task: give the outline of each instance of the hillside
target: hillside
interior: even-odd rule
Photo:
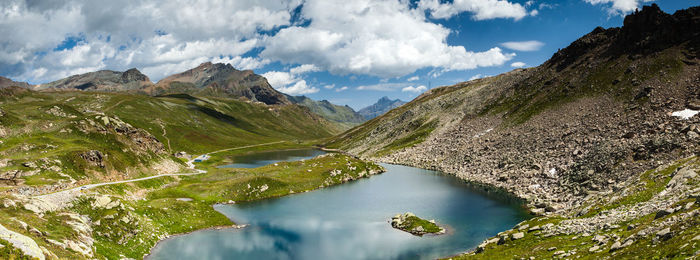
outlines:
[[[290,104],[286,96],[272,88],[265,78],[250,71],[251,70],[241,71],[237,70],[229,64],[224,64],[220,63],[214,64],[207,62],[197,67],[187,71],[164,78],[154,85],[144,88],[143,91],[151,95],[159,95],[184,93],[201,96],[206,96],[229,97],[235,98],[242,97],[249,100],[262,102],[269,105],[278,104]]]
[[[87,183],[103,179],[120,179],[129,177],[127,172],[138,172],[140,168],[148,168],[162,162],[174,167],[169,170],[179,170],[172,154],[183,151],[193,155],[229,147],[277,141],[304,140],[328,137],[336,130],[333,125],[304,109],[294,105],[270,107],[263,104],[256,104],[221,98],[208,98],[179,95],[156,97],[118,93],[66,92],[38,92],[22,90],[13,92],[3,91],[0,108],[0,136],[3,144],[0,150],[3,159],[0,168],[0,177],[10,190],[36,186],[42,189],[51,189],[63,187],[70,180]],[[30,168],[22,165],[37,165]]]
[[[324,168],[301,165],[268,170],[266,174],[253,169],[244,174],[228,169],[195,170],[191,161],[194,155],[225,152],[234,149],[231,153],[253,152],[257,149],[290,149],[309,146],[313,140],[330,137],[337,130],[335,125],[297,105],[271,105],[229,98],[199,97],[182,94],[155,97],[128,93],[81,91],[34,91],[18,87],[0,87],[0,224],[0,258],[18,259],[21,255],[62,259],[123,258],[124,254],[132,258],[141,258],[157,242],[169,235],[224,225],[230,226],[234,223],[213,209],[212,205],[233,199],[243,201],[307,191],[320,185],[337,184],[342,181],[324,182],[339,161],[357,163],[348,173],[360,174],[369,167],[379,167],[346,156],[328,157],[317,160],[325,164]],[[276,184],[267,192],[245,197],[225,195],[231,185],[244,185],[252,182]],[[198,198],[195,202],[175,201],[181,195],[165,192],[154,198],[145,195],[167,187],[172,191],[183,190]],[[90,184],[140,180],[144,180],[86,190]],[[208,193],[202,193],[201,186],[205,186]],[[186,187],[180,179],[187,177]]]
[[[605,252],[602,257],[621,256],[631,253],[648,256],[668,257],[695,251],[694,246],[682,248],[678,242],[659,243],[659,241],[687,241],[699,232],[685,224],[697,222],[697,203],[685,205],[696,200],[698,166],[696,157],[700,151],[700,117],[680,118],[676,112],[685,110],[691,115],[700,108],[700,36],[700,8],[695,7],[668,15],[652,4],[626,17],[622,28],[597,28],[553,55],[551,59],[536,68],[519,69],[500,75],[430,90],[409,103],[329,140],[327,146],[376,160],[441,170],[472,182],[499,188],[523,199],[534,213],[546,217],[534,218],[529,226],[538,225],[528,234],[527,226],[523,227],[526,239],[510,239],[507,235],[501,242],[484,245],[485,254],[470,255],[485,258],[514,257],[566,255]],[[544,235],[553,243],[558,240],[565,249],[560,253],[537,245]],[[585,244],[562,243],[579,234],[589,235]],[[605,237],[594,249],[589,243],[596,234]],[[655,218],[654,214],[664,210],[672,212]],[[515,229],[504,233],[511,235],[519,231]],[[648,251],[652,244],[656,251]]]
[[[16,82],[8,78],[2,77],[0,75],[0,88],[14,87],[29,88],[30,86],[28,83],[24,82]]]
[[[376,103],[361,109],[357,112],[361,115],[367,120],[369,120],[381,115],[389,111],[390,110],[400,106],[407,103],[398,99],[392,100],[385,96],[380,98]]]
[[[103,70],[95,72],[91,72],[73,76],[48,83],[35,86],[35,90],[82,90],[91,91],[118,92],[137,91],[144,87],[148,86],[152,84],[149,78],[136,69],[133,68],[123,72],[107,70]]]
[[[309,108],[312,112],[317,114],[330,121],[338,123],[346,130],[365,121],[364,117],[348,106],[341,106],[333,104],[326,100],[317,101],[304,96],[286,96],[293,103]]]

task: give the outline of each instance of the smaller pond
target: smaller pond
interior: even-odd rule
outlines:
[[[298,150],[288,150],[264,152],[242,155],[233,157],[234,163],[226,165],[218,166],[218,168],[255,168],[283,161],[296,161],[310,159],[319,155],[327,153],[323,151],[315,149],[300,149]]]

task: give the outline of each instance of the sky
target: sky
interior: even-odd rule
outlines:
[[[266,77],[275,89],[291,95],[305,95],[317,100],[325,99],[337,104],[348,105],[357,110],[372,104],[384,96],[409,101],[429,89],[502,73],[521,67],[532,67],[543,63],[557,51],[599,26],[606,28],[622,26],[623,16],[646,4],[656,3],[668,13],[700,4],[700,0],[570,0],[566,1],[536,0],[350,0],[123,0],[49,0],[1,0],[0,9],[0,76],[36,84],[46,83],[72,75],[107,69],[121,71],[136,67],[155,82],[169,75],[191,69],[204,62],[229,63],[238,69],[250,69]]]

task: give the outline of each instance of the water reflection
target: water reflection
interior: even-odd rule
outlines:
[[[298,150],[270,151],[237,156],[233,157],[234,162],[235,163],[221,166],[218,168],[255,168],[282,161],[295,161],[312,158],[325,153],[324,151],[313,149],[300,149]]]

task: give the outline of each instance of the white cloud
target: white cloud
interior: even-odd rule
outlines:
[[[401,92],[406,92],[421,93],[427,90],[427,87],[423,85],[419,85],[421,86],[413,87],[415,86],[410,86],[402,88]]]
[[[316,71],[319,69],[314,65],[309,64],[305,64],[290,69],[290,72],[270,71],[261,75],[267,79],[271,86],[281,92],[291,95],[301,95],[315,93],[319,91],[319,89],[308,85],[306,81],[300,77],[300,74]],[[335,85],[327,85],[323,88],[330,89],[335,88]]]
[[[346,90],[350,88],[348,86],[344,86],[338,89],[336,89],[336,92],[341,92]]]
[[[319,91],[319,89],[314,87],[308,86],[305,80],[300,80],[293,84],[294,85],[284,87],[276,88],[278,91],[291,95],[302,95],[315,93]]]
[[[478,20],[485,20],[499,18],[510,18],[518,20],[528,15],[528,11],[520,4],[502,0],[455,0],[451,3],[441,3],[437,0],[421,0],[418,4],[419,8],[421,9],[430,11],[431,17],[439,19],[449,18],[463,12],[468,12],[473,14],[473,19]]]
[[[511,64],[511,67],[521,68],[526,66],[526,63],[522,62],[515,62]]]
[[[55,80],[73,73],[102,69],[123,70],[134,67],[141,69],[154,80],[163,77],[167,71],[200,61],[226,60],[230,58],[233,65],[243,69],[257,68],[270,61],[258,58],[237,58],[259,46],[262,38],[260,32],[290,25],[291,11],[300,4],[300,0],[285,1],[267,0],[210,1],[206,0],[184,0],[162,1],[155,0],[133,1],[87,0],[63,1],[38,1],[7,0],[0,7],[0,55],[0,74],[36,83]],[[66,44],[67,49],[57,49],[68,36],[78,40],[78,45]]]
[[[360,90],[365,90],[384,91],[393,91],[410,85],[406,83],[378,83],[380,84],[366,85],[359,86],[355,89]]]
[[[416,81],[420,79],[419,76],[414,76],[409,78],[406,80],[410,82],[412,81]]]
[[[532,41],[514,41],[501,43],[500,45],[506,48],[518,51],[525,51],[523,52],[532,51],[536,51],[540,49],[544,46],[544,43],[534,40],[530,40]]]
[[[640,3],[655,1],[653,0],[583,0],[586,2],[593,5],[598,5],[602,4],[607,6],[606,7],[611,14],[618,14],[623,15],[631,12],[640,7]],[[607,5],[611,3],[613,4],[611,6]]]
[[[469,81],[482,78],[485,77],[481,74],[477,74],[473,76],[468,79],[468,81]]]
[[[504,53],[500,48],[493,48],[483,52],[468,51],[462,46],[451,46],[447,44],[447,37],[451,31],[441,25],[427,21],[421,8],[412,9],[406,1],[378,1],[360,0],[356,1],[328,0],[310,0],[305,2],[301,11],[301,16],[310,21],[308,27],[294,26],[282,29],[275,35],[264,39],[262,57],[285,63],[300,64],[314,64],[319,68],[339,75],[354,74],[372,75],[387,78],[401,76],[411,73],[420,68],[433,67],[449,70],[466,70],[481,67],[501,65],[512,58],[513,54]]]
[[[446,43],[451,30],[426,18],[426,10],[434,17],[455,12],[469,12],[478,20],[498,18],[520,19],[528,14],[522,5],[503,0],[479,1],[458,0],[451,4],[441,4],[435,1],[423,1],[413,6],[406,0],[371,1],[305,0],[299,16],[308,23],[292,22],[292,12],[300,6],[303,0],[244,0],[230,1],[184,0],[162,1],[154,0],[132,1],[88,0],[56,1],[40,0],[33,1],[6,0],[0,7],[0,61],[0,74],[21,80],[39,83],[55,80],[76,73],[104,69],[121,70],[136,67],[156,81],[170,74],[184,71],[206,61],[230,63],[238,69],[258,69],[272,62],[300,65],[288,71],[294,79],[285,88],[292,86],[303,87],[299,74],[326,70],[338,75],[353,74],[371,75],[386,78],[404,76],[422,68],[432,68],[439,72],[474,69],[479,67],[500,66],[515,56],[497,47],[478,52],[468,50],[464,47]],[[78,44],[60,47],[67,37],[72,37]],[[262,55],[249,57],[255,50],[262,50]]]
[[[329,85],[325,85],[324,88],[327,89],[331,89],[335,88],[335,84],[331,84]]]
[[[295,74],[302,74],[310,72],[315,72],[320,70],[319,68],[312,64],[304,64],[290,69],[290,73]]]

